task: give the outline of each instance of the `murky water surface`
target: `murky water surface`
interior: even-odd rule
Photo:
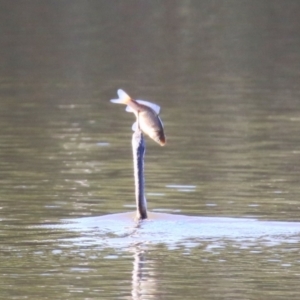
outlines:
[[[300,40],[299,1],[235,1],[226,2],[194,1],[49,1],[15,3],[1,0],[0,20],[1,36],[0,59],[0,175],[0,237],[0,299],[200,299],[240,299],[299,299],[300,259],[299,181],[300,163],[300,90],[299,86]],[[159,103],[168,141],[162,148],[147,138],[146,163],[146,189],[149,209],[153,212],[151,219],[140,224],[134,222],[129,212],[135,210],[134,203],[131,144],[133,116],[123,111],[124,107],[108,103],[121,87],[134,97]]]

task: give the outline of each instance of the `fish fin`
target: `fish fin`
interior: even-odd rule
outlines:
[[[110,102],[114,103],[123,104],[127,104],[131,99],[129,95],[124,91],[122,89],[118,89],[117,94],[118,92],[119,99],[111,99]]]
[[[132,130],[135,132],[138,128],[137,122],[138,121],[134,122],[132,126]]]
[[[155,111],[156,114],[159,114],[160,110],[160,106],[157,105],[153,103],[147,101],[141,100],[134,100],[138,103],[151,108],[151,109]],[[134,110],[129,106],[127,106],[125,110],[126,110],[126,112],[134,113]]]
[[[130,106],[126,106],[125,112],[126,111],[127,112],[134,113],[134,111]]]
[[[163,128],[164,128],[163,123],[160,117],[158,115],[158,118]]]
[[[156,114],[159,114],[160,110],[160,106],[154,103],[149,102],[144,100],[134,100],[140,104],[141,104],[145,106],[149,107],[154,110]]]

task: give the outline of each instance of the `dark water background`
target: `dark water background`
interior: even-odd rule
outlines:
[[[0,261],[0,299],[200,299],[299,299],[300,260],[299,256],[300,234],[295,229],[271,230],[272,238],[262,228],[273,228],[271,221],[289,223],[294,229],[299,221],[300,121],[300,2],[295,0],[201,1],[194,0],[136,1],[0,1]],[[137,240],[127,233],[116,231],[107,225],[106,232],[90,233],[57,226],[67,219],[75,221],[82,217],[94,217],[134,210],[132,163],[130,143],[133,116],[124,112],[124,107],[108,103],[120,87],[136,98],[149,100],[160,105],[168,142],[163,149],[147,138],[146,169],[146,190],[150,210],[196,217],[209,217],[216,224],[225,217],[241,218],[243,227],[251,218],[263,222],[258,233],[230,235],[204,232],[199,222],[199,235],[184,239],[178,232],[196,230],[189,222],[176,223],[168,236],[172,243],[152,239],[147,227],[136,228],[134,237],[142,236]],[[169,223],[161,221],[160,234],[170,231]]]

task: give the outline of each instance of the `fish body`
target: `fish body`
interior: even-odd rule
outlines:
[[[126,111],[134,113],[137,119],[136,123],[134,123],[132,127],[134,131],[138,128],[159,144],[162,146],[164,146],[166,142],[166,139],[162,122],[158,115],[160,110],[159,106],[153,103],[147,101],[141,100],[134,100],[122,90],[120,88],[117,92],[120,99],[112,99],[111,102],[114,103],[124,104],[127,105]]]

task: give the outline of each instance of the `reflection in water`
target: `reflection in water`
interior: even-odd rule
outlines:
[[[149,262],[145,259],[145,253],[142,249],[138,243],[137,245],[133,245],[131,251],[133,252],[133,256],[134,262],[133,260],[132,283],[132,290],[131,294],[132,296],[132,300],[140,300],[144,299],[143,295],[153,295],[147,298],[155,299],[155,295],[157,291],[155,273],[151,266],[149,266]]]
[[[44,230],[77,232],[76,237],[64,238],[57,241],[59,245],[70,248],[81,254],[95,250],[100,253],[109,249],[110,253],[118,253],[119,259],[127,253],[132,253],[133,264],[131,284],[131,297],[125,299],[154,299],[162,291],[166,293],[166,286],[162,287],[160,278],[168,274],[171,278],[175,277],[178,283],[191,285],[190,278],[195,275],[196,281],[200,279],[205,281],[201,272],[205,273],[214,283],[217,276],[219,280],[217,286],[224,285],[233,288],[238,281],[239,288],[245,290],[252,289],[251,279],[252,274],[257,268],[261,273],[261,265],[253,262],[255,254],[267,253],[262,257],[265,265],[277,263],[284,264],[284,253],[291,253],[287,245],[291,245],[291,249],[300,244],[300,222],[282,222],[260,221],[254,219],[230,218],[192,217],[178,215],[149,213],[149,220],[135,221],[135,212],[127,213],[107,215],[102,217],[94,217],[65,220],[62,224],[42,226]],[[251,272],[243,275],[244,281],[240,282],[240,277],[227,281],[228,269],[234,272],[234,268],[242,268],[247,256],[251,266]],[[179,261],[166,262],[159,260],[159,255],[169,256],[175,249],[180,249]],[[198,255],[193,258],[197,264],[190,266],[186,271],[185,262],[182,258],[182,252],[192,258],[194,250]],[[243,256],[242,260],[236,267],[235,258]],[[272,248],[281,250],[282,254],[276,254]],[[213,256],[216,261],[211,268],[210,263]],[[171,286],[175,283],[169,278]],[[200,290],[206,287],[202,283]],[[147,252],[152,258],[148,257]]]

